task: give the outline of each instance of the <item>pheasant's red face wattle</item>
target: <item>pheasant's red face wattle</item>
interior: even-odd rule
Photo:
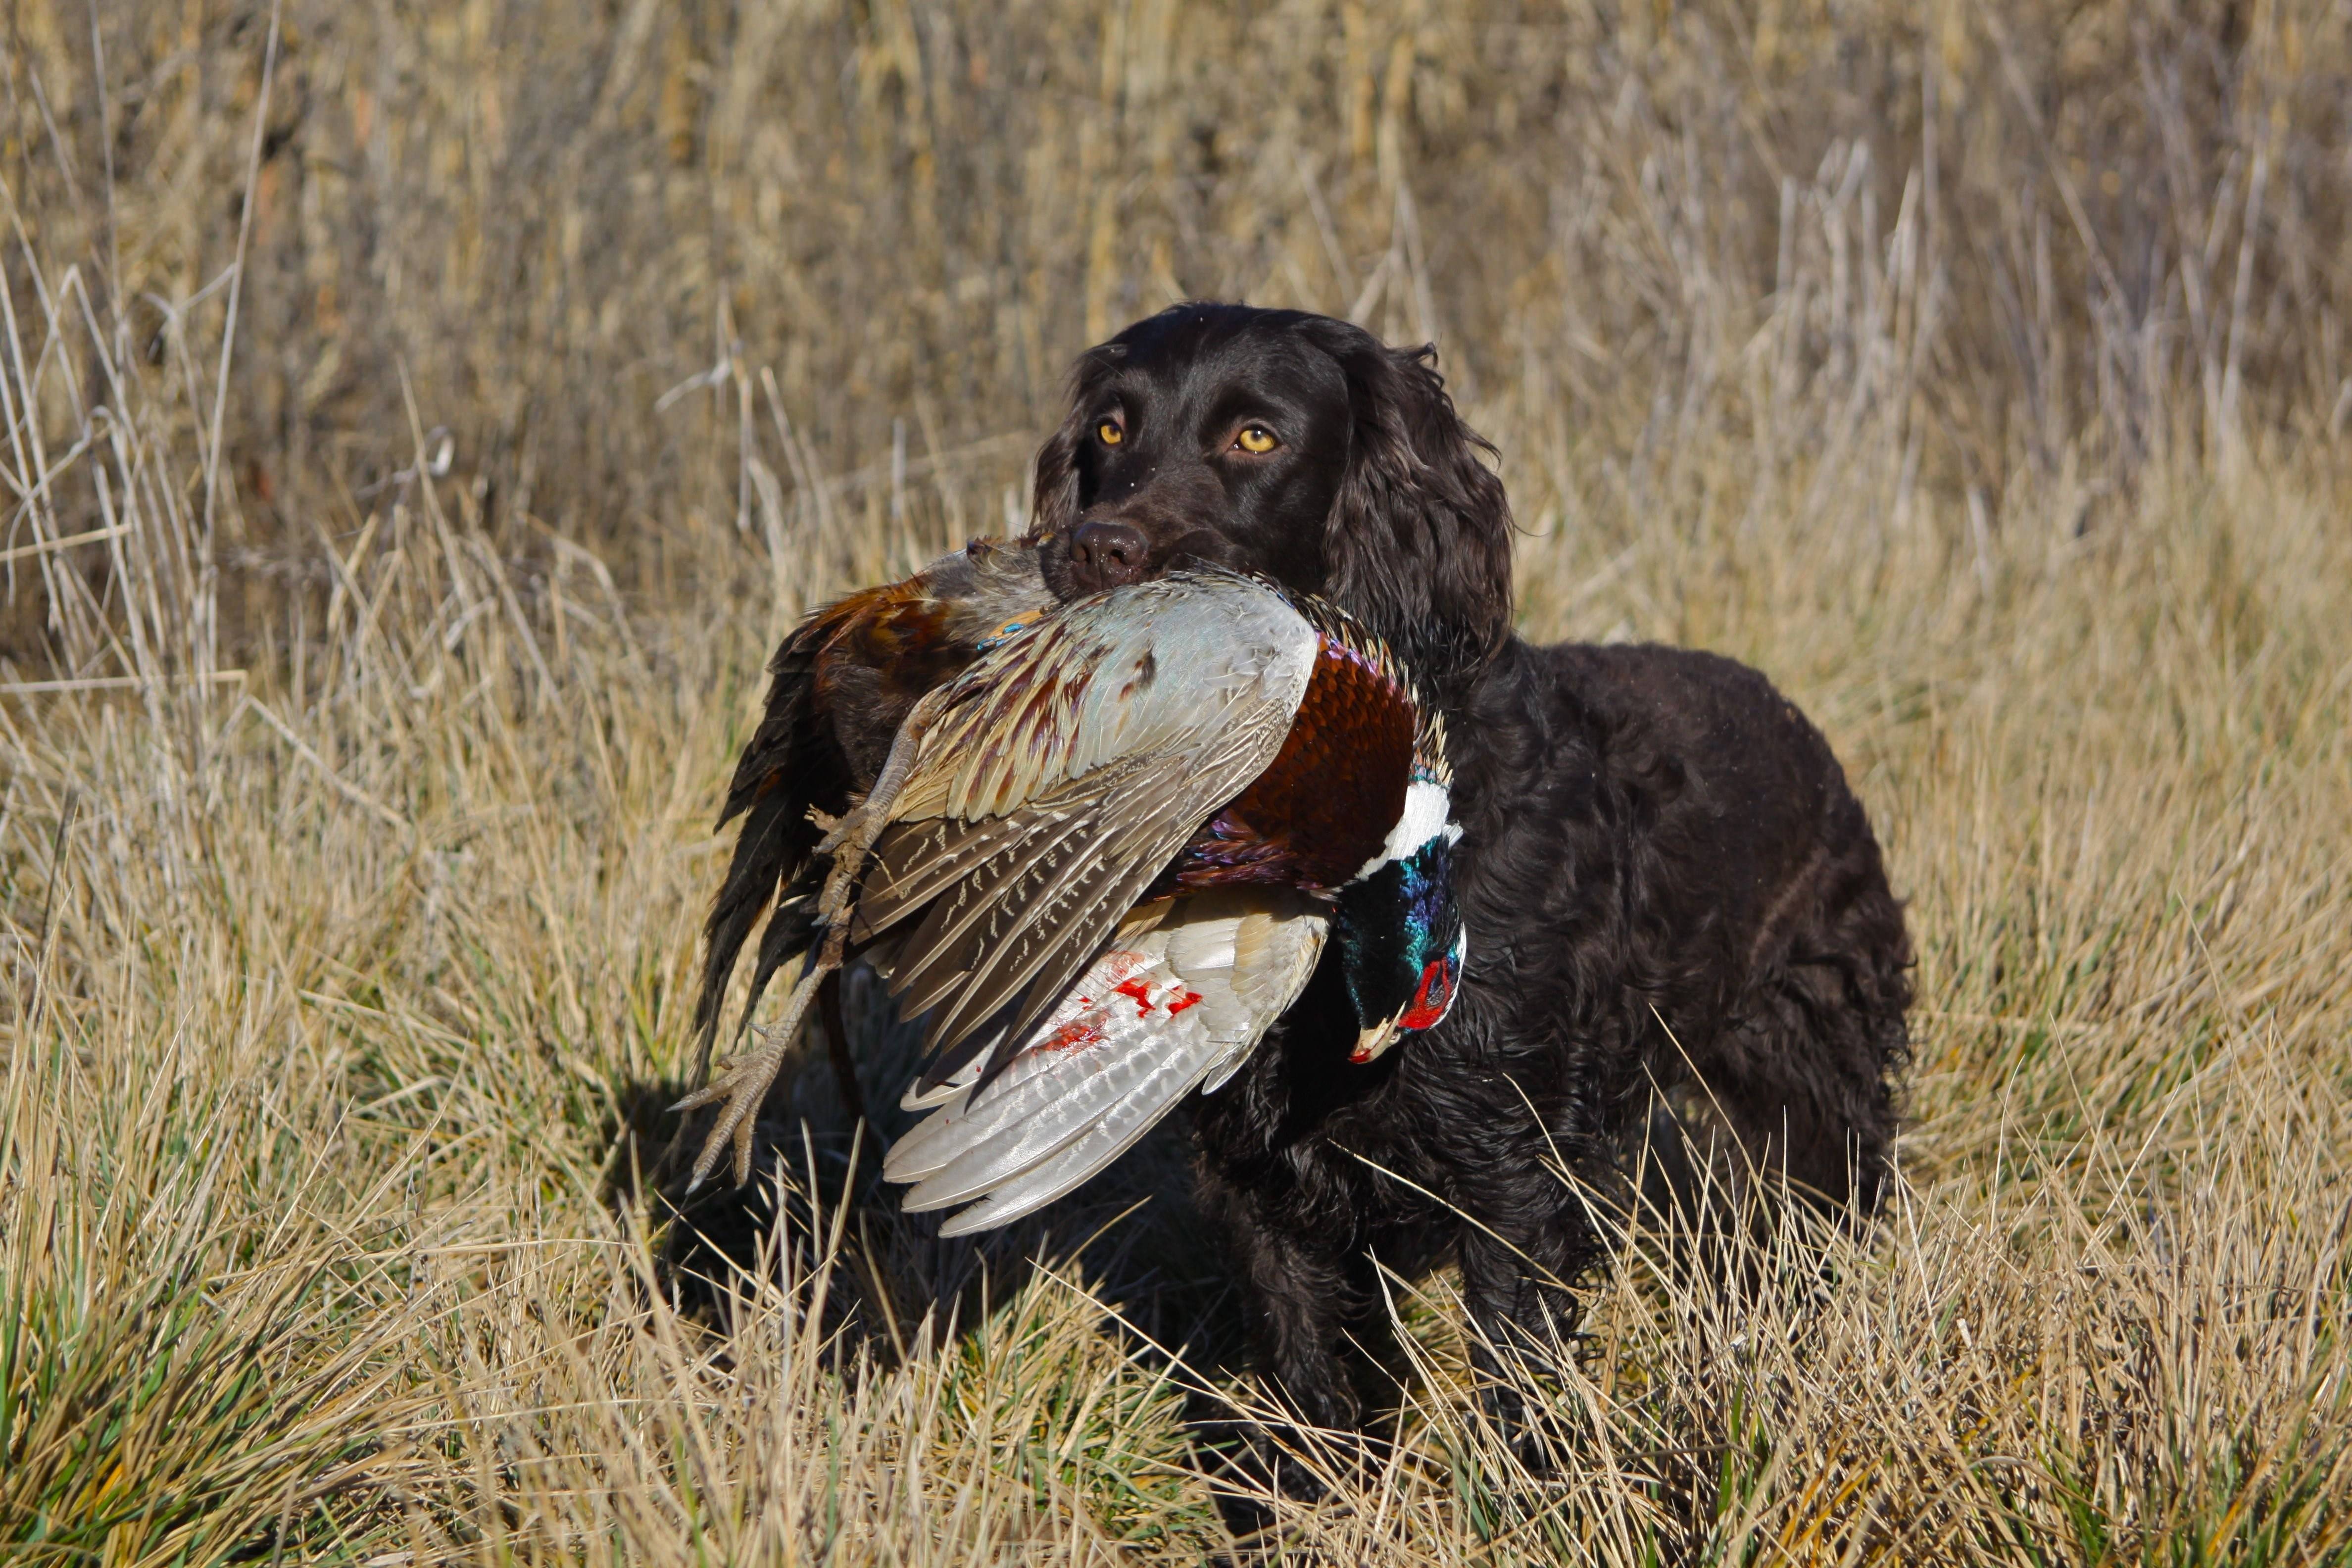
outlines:
[[[1398,1028],[1406,1031],[1417,1031],[1433,1027],[1444,1019],[1452,1004],[1456,978],[1456,959],[1450,953],[1425,965],[1412,1005],[1398,1018]]]

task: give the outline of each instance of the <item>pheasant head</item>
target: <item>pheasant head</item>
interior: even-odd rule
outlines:
[[[1450,820],[1450,800],[1443,769],[1441,735],[1435,767],[1418,756],[1404,810],[1379,856],[1338,894],[1332,931],[1360,1030],[1350,1061],[1368,1064],[1388,1049],[1402,1034],[1432,1028],[1445,1017],[1456,994],[1466,956],[1466,937],[1453,883],[1452,855],[1463,830]]]

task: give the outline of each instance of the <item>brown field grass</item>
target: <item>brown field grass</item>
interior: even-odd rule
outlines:
[[[2350,15],[2339,5],[1720,4],[1569,7],[952,0],[457,1],[432,7],[16,2],[4,24],[0,613],[0,1559],[11,1563],[1194,1561],[2210,1563],[2352,1563],[2352,464]],[[1188,292],[1348,312],[1398,341],[1434,338],[1515,498],[1528,636],[1669,638],[1755,661],[1825,726],[1880,826],[1920,948],[1916,1054],[1897,1202],[1826,1274],[1768,1255],[1761,1300],[1696,1288],[1633,1237],[1547,1407],[1567,1465],[1530,1477],[1480,1424],[1449,1280],[1395,1283],[1404,1368],[1391,1450],[1236,1548],[1201,1409],[1258,1397],[1233,1355],[1233,1304],[1157,1150],[1042,1223],[982,1249],[939,1247],[866,1182],[821,1071],[802,1075],[781,1205],[713,1208],[712,1289],[665,1273],[662,1216],[634,1184],[685,1072],[696,926],[724,847],[706,831],[772,637],[808,603],[1023,515],[1023,470],[1076,348]]]

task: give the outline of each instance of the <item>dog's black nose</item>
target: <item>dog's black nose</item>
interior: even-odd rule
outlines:
[[[1076,587],[1089,592],[1139,582],[1145,574],[1149,547],[1144,536],[1135,527],[1120,522],[1097,521],[1081,524],[1072,535],[1069,546],[1071,574]]]

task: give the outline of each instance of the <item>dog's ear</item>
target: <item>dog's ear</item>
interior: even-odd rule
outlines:
[[[1079,499],[1079,477],[1076,458],[1089,430],[1095,395],[1128,351],[1122,342],[1114,340],[1087,351],[1075,363],[1070,377],[1069,410],[1060,426],[1042,444],[1035,459],[1031,521],[1026,541],[1036,542],[1069,529],[1076,522]]]
[[[1075,521],[1078,500],[1078,477],[1075,458],[1084,433],[1080,416],[1075,407],[1062,424],[1040,447],[1035,461],[1031,517],[1027,540],[1039,541],[1067,530]]]
[[[1434,347],[1393,351],[1360,329],[1328,320],[1318,323],[1322,347],[1338,361],[1346,377],[1351,414],[1350,459],[1326,525],[1325,553],[1330,595],[1405,653],[1417,670],[1452,695],[1499,649],[1512,628],[1511,521],[1503,484],[1481,458],[1495,448],[1462,422],[1433,363]]]

